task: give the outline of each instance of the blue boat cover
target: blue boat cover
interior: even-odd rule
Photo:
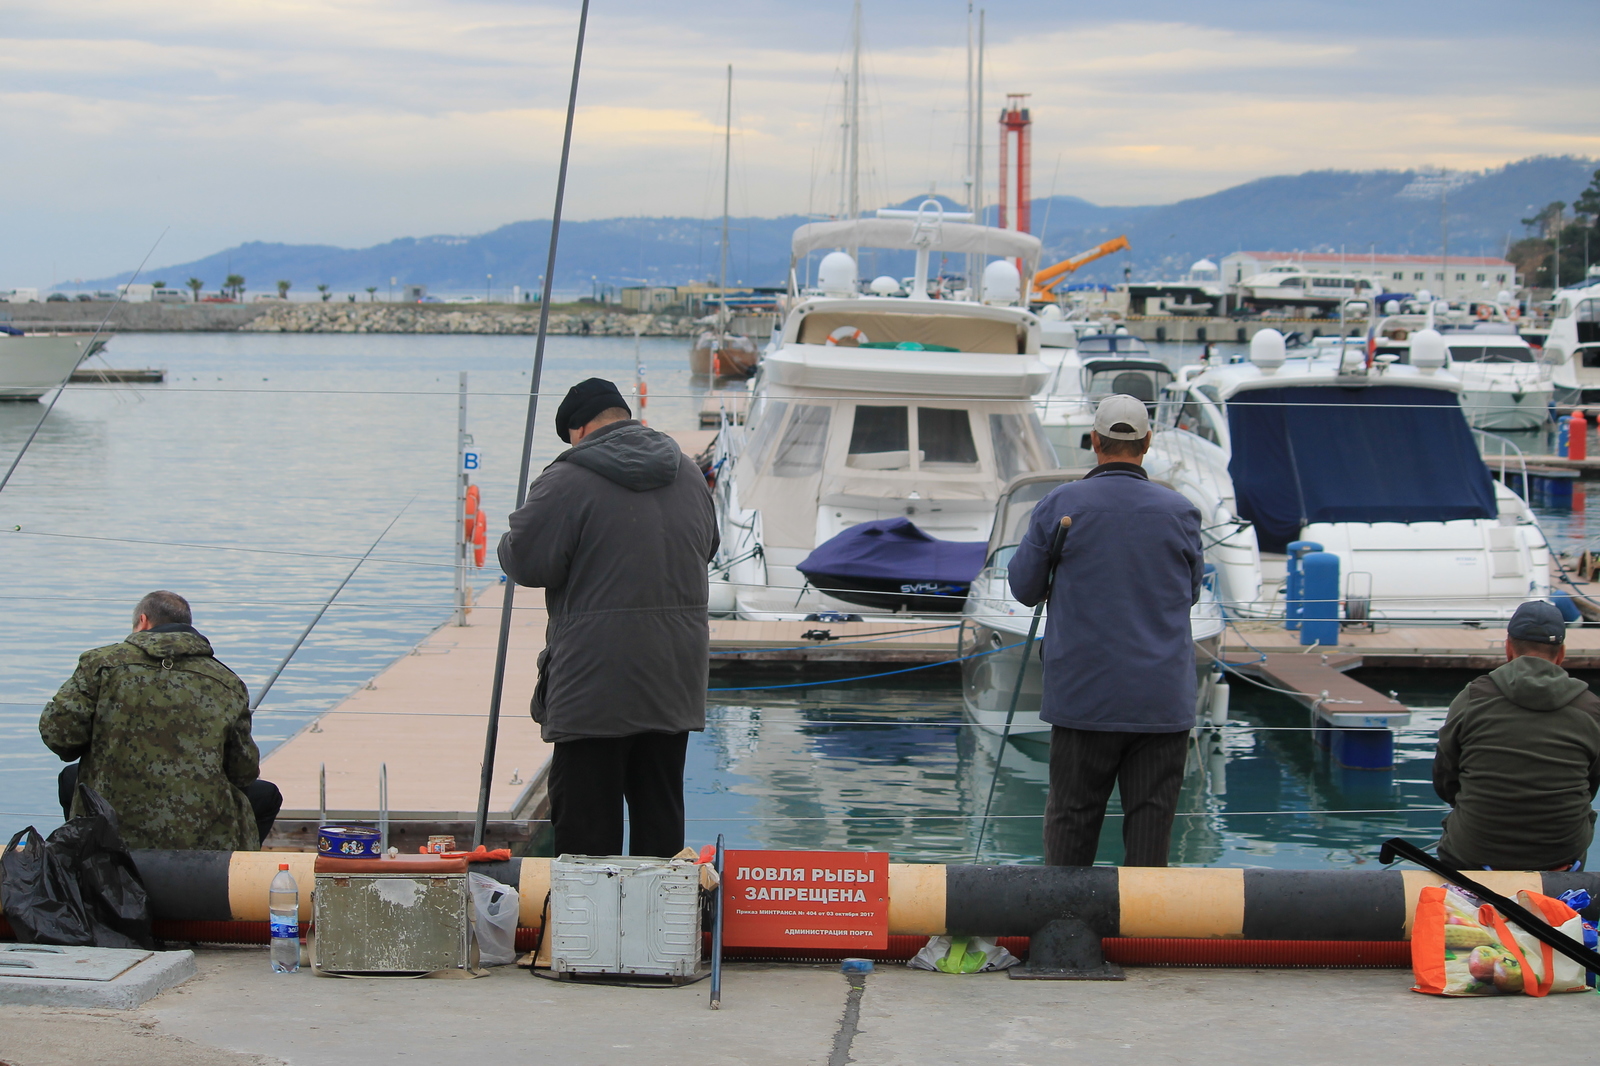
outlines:
[[[987,549],[987,542],[954,542],[932,538],[905,516],[856,524],[817,547],[797,568],[810,580],[825,587],[827,577],[845,578],[851,581],[877,583],[896,590],[902,585],[941,585],[962,586],[961,595],[983,567]]]
[[[1283,552],[1306,524],[1318,522],[1419,522],[1494,518],[1498,512],[1492,482],[1455,395],[1447,391],[1391,385],[1345,387],[1330,385],[1260,389],[1237,393],[1227,401],[1232,451],[1229,467],[1242,516],[1254,523],[1262,551]]]

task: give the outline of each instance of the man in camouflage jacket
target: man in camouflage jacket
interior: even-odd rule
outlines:
[[[123,838],[130,849],[211,850],[257,850],[282,801],[277,788],[259,780],[259,753],[251,734],[251,716],[245,684],[215,657],[209,641],[192,627],[188,602],[172,592],[152,592],[135,609],[135,630],[122,642],[83,653],[74,674],[43,710],[39,725],[42,741],[64,760],[81,760],[62,774],[63,804],[72,796],[72,815],[82,812],[71,777],[95,790],[116,809]]]

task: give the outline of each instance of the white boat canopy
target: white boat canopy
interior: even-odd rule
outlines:
[[[968,223],[935,221],[937,216],[930,214],[924,220],[897,218],[867,218],[811,223],[798,227],[793,236],[792,253],[795,260],[815,250],[863,247],[911,251],[934,250],[1024,259],[1025,263],[1024,277],[1031,275],[1041,254],[1041,240],[1031,234]]]

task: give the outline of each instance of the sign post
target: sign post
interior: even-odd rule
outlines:
[[[880,852],[794,852],[790,851],[726,851],[723,876],[724,942],[728,947],[793,948],[855,951],[888,949],[888,854]]]

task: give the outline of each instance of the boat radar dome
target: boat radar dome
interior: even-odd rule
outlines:
[[[1432,329],[1424,329],[1412,334],[1410,349],[1411,365],[1420,369],[1439,369],[1446,365],[1448,353],[1447,346],[1441,333]]]
[[[1415,299],[1420,302],[1426,304],[1432,302],[1433,298],[1430,290],[1424,289],[1419,289],[1415,294]]]
[[[1384,313],[1388,315],[1396,315],[1400,313],[1401,303],[1397,300],[1388,300],[1384,305]]]
[[[1512,294],[1507,290],[1501,290],[1497,295],[1496,302],[1503,304],[1510,304],[1513,300]]]
[[[891,296],[901,293],[901,286],[899,280],[887,275],[882,275],[872,280],[869,287],[871,292],[880,296]]]
[[[1056,304],[1048,304],[1039,310],[1039,318],[1044,321],[1062,321],[1064,317],[1060,307]]]
[[[997,260],[985,266],[983,278],[983,303],[990,305],[1014,305],[1021,297],[1021,282],[1020,275],[1015,265],[1008,260]]]
[[[1264,370],[1275,370],[1286,362],[1286,346],[1284,336],[1275,329],[1267,328],[1256,333],[1250,343],[1250,358],[1252,363]]]
[[[843,296],[854,295],[857,290],[857,263],[848,253],[836,251],[825,255],[819,265],[817,274],[818,286],[828,296]]]
[[[1217,264],[1208,258],[1204,258],[1193,263],[1190,269],[1190,273],[1212,273],[1217,272],[1218,268]]]

